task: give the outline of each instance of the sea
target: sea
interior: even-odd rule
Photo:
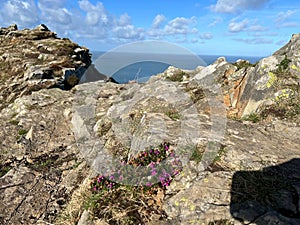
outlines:
[[[134,80],[140,83],[146,82],[151,76],[164,72],[170,65],[180,68],[189,70],[194,69],[198,66],[206,66],[211,64],[216,61],[220,57],[225,57],[227,61],[233,63],[240,59],[247,60],[253,64],[254,64],[264,57],[248,56],[232,56],[210,55],[185,55],[167,54],[151,55],[143,53],[120,53],[108,54],[102,51],[92,51],[92,62],[95,66],[97,70],[101,73],[113,78],[116,82],[121,83],[127,83],[130,81]]]

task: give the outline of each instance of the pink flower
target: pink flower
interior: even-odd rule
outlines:
[[[157,174],[156,170],[152,170],[151,175],[154,176]]]

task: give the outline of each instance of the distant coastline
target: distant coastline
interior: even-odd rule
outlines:
[[[113,78],[119,83],[126,83],[131,80],[135,80],[138,82],[146,82],[151,76],[162,72],[166,70],[169,65],[161,62],[149,61],[143,62],[138,62],[119,69],[119,70],[112,74],[104,74]],[[264,57],[248,56],[224,56],[228,62],[235,62],[239,59],[247,60],[251,63],[255,63]],[[202,66],[210,65],[218,59],[222,55],[198,55],[203,62]],[[92,55],[92,63],[96,63],[97,70],[102,73],[99,63],[97,63],[99,57],[106,52],[100,51],[91,51]],[[172,55],[168,56],[166,53],[166,57],[172,58],[177,61],[183,61],[183,64],[191,63],[187,57],[179,55]],[[140,54],[143,59],[143,53],[127,53],[122,52],[121,54],[127,55],[128,54],[128,58],[130,58],[132,54]],[[186,69],[193,69],[199,65],[195,65],[191,64],[191,68],[183,68]],[[109,64],[115,64],[108,59]],[[112,61],[117,59],[112,58]]]
[[[207,65],[211,64],[217,59],[220,57],[225,57],[228,62],[234,62],[238,60],[239,59],[248,60],[249,62],[254,64],[255,63],[261,59],[268,56],[235,56],[229,55],[231,56],[221,55],[197,55],[201,58],[207,63]],[[99,56],[103,55],[106,52],[102,51],[92,51],[91,49],[92,57],[92,62],[95,62]]]

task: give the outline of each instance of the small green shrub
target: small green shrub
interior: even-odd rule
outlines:
[[[201,162],[203,154],[199,149],[195,148],[190,158],[191,161],[195,161],[197,163]]]
[[[166,111],[165,114],[171,119],[175,121],[175,120],[179,120],[181,116],[177,110],[174,110],[170,109]]]
[[[277,65],[278,67],[278,72],[282,72],[288,69],[289,63],[291,62],[290,58],[289,60],[285,54],[285,58]]]
[[[167,77],[168,80],[175,82],[181,82],[183,81],[183,77],[185,76],[189,77],[189,75],[183,71],[181,70],[176,71],[173,75],[172,73],[172,75]]]
[[[254,123],[256,123],[260,121],[261,119],[259,115],[259,114],[253,112],[253,113],[250,114],[242,118],[242,120],[246,121],[250,121]]]
[[[243,61],[233,63],[233,65],[237,67],[237,71],[243,68],[253,67],[257,65],[257,63],[255,64],[251,64],[250,62],[246,61],[243,60]]]
[[[22,129],[18,131],[18,133],[20,136],[25,135],[26,135],[28,131],[23,129]]]

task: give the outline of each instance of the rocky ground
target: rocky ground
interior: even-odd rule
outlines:
[[[150,145],[168,142],[183,164],[182,170],[166,188],[157,190],[146,202],[135,202],[140,207],[152,209],[146,220],[138,222],[145,224],[300,224],[300,133],[299,83],[300,61],[299,57],[300,35],[294,35],[289,43],[271,56],[260,61],[255,65],[242,60],[232,64],[221,58],[211,65],[187,71],[171,67],[163,73],[153,76],[146,84],[118,84],[107,82],[80,83],[80,78],[91,62],[88,50],[66,39],[60,39],[43,25],[34,29],[20,31],[14,26],[0,30],[0,67],[0,95],[1,105],[0,124],[2,128],[0,134],[0,224],[138,224],[129,221],[136,221],[123,212],[110,216],[118,218],[111,219],[94,209],[86,207],[86,202],[93,197],[89,184],[91,178],[110,168],[113,156],[123,160],[130,160]]]

